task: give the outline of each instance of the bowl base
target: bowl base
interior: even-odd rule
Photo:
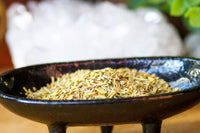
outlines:
[[[162,121],[157,121],[153,122],[144,122],[142,123],[143,133],[160,133],[161,129],[161,125]],[[48,125],[49,133],[66,133],[66,125],[64,124],[51,124],[53,125]],[[114,126],[101,126],[101,132],[104,133],[112,133],[113,127]]]

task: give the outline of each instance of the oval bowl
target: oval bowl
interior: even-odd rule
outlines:
[[[198,103],[200,99],[200,60],[198,59],[181,57],[143,57],[141,58],[106,59],[100,60],[94,60],[74,62],[69,62],[45,64],[30,66],[13,70],[0,75],[0,100],[1,104],[11,111],[23,117],[49,125],[67,125],[71,126],[82,125],[110,125],[128,123],[150,123],[160,123],[164,119],[186,110]],[[151,74],[153,73],[169,82],[172,87],[179,87],[183,91],[159,95],[128,98],[96,100],[73,100],[69,101],[39,100],[29,99],[25,98],[25,93],[22,88],[23,87],[31,88],[34,86],[38,88],[45,85],[50,82],[52,76],[57,77],[61,76],[66,73],[73,72],[79,69],[100,69],[105,67],[118,68],[122,68],[126,67],[130,68],[134,68],[140,71],[144,71]]]

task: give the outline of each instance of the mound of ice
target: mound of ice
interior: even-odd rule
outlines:
[[[182,43],[180,38],[173,26],[167,22],[164,16],[156,10],[152,9],[141,9],[134,11],[129,10],[123,5],[117,5],[107,2],[103,2],[94,4],[77,0],[54,0],[50,1],[46,0],[38,3],[36,2],[29,2],[26,7],[18,3],[12,5],[7,11],[8,21],[8,29],[6,37],[11,53],[12,59],[15,67],[20,67],[35,64],[51,62],[70,61],[92,59],[141,56],[175,56],[182,55],[183,53]]]

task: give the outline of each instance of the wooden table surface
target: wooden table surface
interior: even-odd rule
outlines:
[[[164,133],[200,133],[200,104],[199,104],[194,107],[180,114],[174,116],[163,121],[162,126],[161,132]],[[0,133],[48,133],[48,131],[46,125],[35,122],[21,117],[10,112],[5,108],[1,105],[0,106]],[[13,64],[12,66],[10,55],[7,47],[4,42],[3,44],[0,44],[0,73],[1,73],[8,70],[13,69]],[[123,125],[118,125],[114,126],[114,128],[113,133],[142,133],[142,128],[140,124],[127,124]],[[68,133],[100,133],[100,128],[97,126],[86,126],[84,127],[69,127],[67,130]]]

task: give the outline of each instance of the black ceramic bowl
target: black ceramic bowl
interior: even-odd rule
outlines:
[[[200,60],[198,59],[177,57],[150,57],[148,58],[138,58],[116,59],[97,60],[77,62],[62,63],[46,64],[26,67],[18,69],[5,73],[0,76],[0,102],[9,110],[19,115],[35,121],[47,124],[51,133],[65,133],[65,126],[88,125],[110,125],[128,123],[142,123],[144,133],[159,133],[161,121],[166,118],[186,110],[195,105],[200,99]],[[154,96],[139,97],[118,99],[96,100],[55,101],[26,99],[22,87],[24,86],[29,88],[34,86],[38,88],[45,85],[50,82],[51,75],[57,77],[69,72],[73,72],[79,69],[99,69],[104,67],[119,68],[125,67],[138,69],[140,71],[144,71],[148,73],[153,73],[169,82],[172,86],[181,88],[183,91]]]

